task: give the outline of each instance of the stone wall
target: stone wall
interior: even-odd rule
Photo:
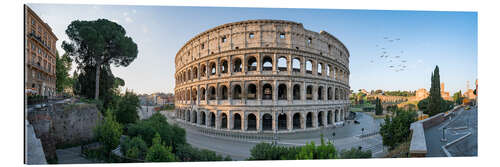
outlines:
[[[102,116],[97,108],[95,104],[86,104],[82,103],[78,104],[64,104],[55,104],[51,105],[45,110],[36,110],[28,111],[28,120],[33,127],[36,135],[41,140],[47,160],[56,158],[55,150],[57,145],[58,146],[77,145],[84,142],[87,142],[93,138],[93,129],[102,118]]]

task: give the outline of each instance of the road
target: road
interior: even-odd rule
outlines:
[[[343,127],[320,131],[302,133],[291,135],[286,135],[280,136],[278,144],[292,146],[299,146],[303,145],[307,142],[313,141],[316,143],[320,143],[320,137],[321,133],[325,133],[325,140],[329,140],[333,139],[330,135],[326,136],[326,134],[331,134],[334,130],[336,134],[333,138],[334,144],[338,151],[345,149],[356,148],[360,146],[365,150],[371,150],[373,157],[381,157],[386,154],[384,148],[382,145],[382,137],[378,134],[362,138],[358,137],[362,133],[360,129],[364,128],[366,133],[378,131],[379,125],[384,119],[374,119],[370,116],[364,113],[359,113],[356,118],[361,124],[355,124],[353,123],[347,124]],[[224,137],[214,136],[209,136],[201,133],[194,129],[185,126],[187,142],[193,146],[199,148],[212,150],[225,156],[230,155],[233,160],[244,160],[250,156],[250,148],[263,141],[251,140],[238,140]],[[163,113],[170,118],[167,120],[172,120],[172,115]]]
[[[477,114],[478,110],[477,107],[473,107],[469,110],[461,109],[457,111],[456,116],[450,119],[445,121],[439,125],[434,126],[425,130],[426,143],[428,150],[426,156],[431,157],[445,157],[447,156],[443,150],[442,151],[442,146],[447,144],[471,132],[471,135],[448,147],[448,151],[450,152],[452,156],[477,156]],[[443,136],[443,128],[447,128],[445,130],[446,141],[440,141]]]

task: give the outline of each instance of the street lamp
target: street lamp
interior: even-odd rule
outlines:
[[[445,126],[442,130],[442,137],[441,141],[443,142],[447,141],[445,134],[446,127]]]

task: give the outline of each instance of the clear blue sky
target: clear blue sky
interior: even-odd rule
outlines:
[[[318,32],[323,29],[335,36],[344,43],[350,52],[350,85],[352,90],[364,89],[401,90],[415,90],[419,88],[429,88],[431,73],[437,64],[440,69],[441,82],[445,82],[445,90],[453,93],[459,90],[465,91],[467,81],[471,81],[471,88],[477,76],[477,12],[396,11],[313,9],[239,8],[189,7],[149,6],[121,6],[28,4],[46,23],[52,27],[53,31],[59,39],[57,43],[60,55],[64,53],[60,46],[63,40],[69,40],[64,32],[72,20],[94,20],[100,18],[104,18],[117,22],[125,28],[128,36],[131,36],[138,45],[139,53],[137,59],[127,67],[113,68],[113,73],[117,76],[124,79],[126,83],[126,87],[140,93],[167,92],[173,92],[175,85],[174,79],[175,65],[173,60],[178,50],[187,41],[195,35],[218,25],[230,22],[252,19],[278,19],[289,20],[302,23],[306,29]],[[397,72],[388,67],[406,64],[406,70]],[[394,61],[390,63],[388,58],[381,58],[383,46]],[[400,38],[392,43],[387,40]],[[405,59],[406,63],[400,61]]]

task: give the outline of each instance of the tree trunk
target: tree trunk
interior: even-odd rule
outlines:
[[[96,67],[96,77],[95,82],[96,80],[95,85],[95,100],[98,100],[99,96],[99,84],[100,76],[101,68],[100,70],[100,65],[99,63]]]

